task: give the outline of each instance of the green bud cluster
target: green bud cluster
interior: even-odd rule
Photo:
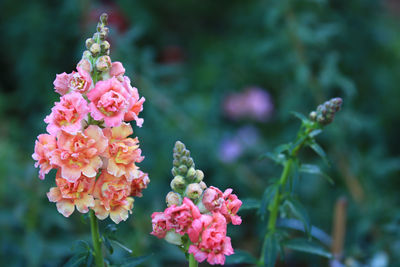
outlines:
[[[341,98],[333,98],[318,106],[316,111],[312,111],[309,116],[312,121],[315,121],[322,125],[326,125],[330,124],[333,120],[335,115],[341,108],[343,101]]]
[[[98,23],[96,28],[97,30],[94,34],[92,38],[88,38],[85,43],[87,50],[85,50],[83,54],[83,58],[89,59],[94,66],[95,66],[97,71],[101,72],[105,72],[109,70],[111,66],[111,59],[109,58],[110,50],[110,44],[106,39],[109,33],[109,29],[110,28],[106,27],[108,17],[106,13],[103,13],[100,17],[99,23]]]
[[[190,152],[181,141],[176,141],[173,151],[173,167],[171,171],[174,177],[171,182],[171,187],[173,192],[168,193],[166,200],[168,206],[175,204],[175,206],[178,200],[181,203],[183,197],[187,197],[191,199],[196,202],[201,196],[203,192],[206,187],[205,183],[202,181],[204,177],[204,173],[200,170],[195,170],[195,164],[193,160],[190,156]]]

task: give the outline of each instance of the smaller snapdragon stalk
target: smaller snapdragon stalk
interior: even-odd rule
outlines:
[[[315,142],[314,137],[320,132],[321,132],[324,126],[330,124],[333,120],[335,113],[341,109],[342,99],[338,98],[334,98],[318,106],[316,111],[311,112],[308,119],[300,115],[296,115],[303,121],[294,142],[289,144],[283,165],[283,169],[277,185],[276,192],[268,208],[270,212],[267,226],[260,257],[258,264],[260,266],[264,266],[265,262],[267,241],[266,240],[274,235],[276,231],[276,226],[279,214],[279,210],[284,200],[287,193],[285,190],[288,181],[291,175],[293,175],[293,170],[299,165],[298,156],[300,150],[305,146]]]
[[[94,251],[94,255],[96,267],[104,267],[104,260],[102,250],[102,243],[101,239],[98,225],[98,221],[93,210],[90,210],[90,217],[91,233]]]

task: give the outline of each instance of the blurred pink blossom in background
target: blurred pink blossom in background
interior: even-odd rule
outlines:
[[[228,117],[235,120],[244,118],[251,119],[258,121],[263,122],[267,121],[271,116],[274,108],[270,94],[265,90],[259,87],[253,86],[255,87],[248,87],[243,91],[239,93],[234,93],[227,96],[223,104],[224,112]]]

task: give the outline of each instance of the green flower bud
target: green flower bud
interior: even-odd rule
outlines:
[[[179,172],[178,168],[174,167],[173,167],[171,171],[171,172],[174,177],[178,175],[179,173]]]
[[[186,156],[183,156],[180,160],[181,164],[187,165],[188,159]]]
[[[195,178],[196,174],[196,170],[192,167],[188,170],[186,177],[189,179],[193,180]]]
[[[185,175],[187,171],[187,166],[185,165],[180,165],[179,168],[179,172],[181,175]]]
[[[98,71],[105,72],[109,70],[111,66],[111,60],[109,56],[102,56],[98,58],[96,62],[96,68]]]
[[[107,41],[105,40],[100,43],[100,44],[102,52],[108,51],[110,48],[110,43]]]
[[[309,114],[309,118],[313,121],[315,121],[316,120],[317,114],[315,111],[313,111]]]
[[[101,51],[100,45],[97,43],[93,43],[89,50],[90,50],[90,51],[94,57],[95,56]]]
[[[182,142],[178,141],[175,143],[175,147],[174,151],[176,148],[176,152],[180,153],[181,152],[185,149],[185,146]]]
[[[100,17],[100,20],[102,24],[107,25],[108,17],[109,16],[105,13],[102,13]]]
[[[90,48],[93,44],[95,42],[92,38],[88,38],[87,40],[86,38],[85,44],[87,49],[91,49]]]
[[[199,184],[202,190],[205,190],[207,187],[205,183],[206,182],[201,181]]]
[[[195,200],[193,199],[198,199],[201,195],[203,191],[201,187],[198,183],[192,183],[188,185],[186,190],[186,194],[189,198]]]
[[[187,166],[195,168],[194,167],[194,162],[192,158],[190,156],[188,159]]]
[[[200,182],[202,181],[204,177],[204,173],[200,170],[196,170],[196,182]]]
[[[176,159],[174,159],[173,162],[173,166],[175,167],[179,167],[180,164],[178,160]]]
[[[85,59],[89,59],[87,60],[91,59],[92,55],[90,51],[86,50],[83,52],[83,56],[81,56]]]
[[[179,193],[182,193],[185,188],[186,183],[183,177],[179,175],[178,175],[176,176],[175,176],[173,180],[172,180],[170,185],[172,190],[173,190]]]
[[[168,207],[173,205],[177,205],[177,206],[181,204],[181,199],[180,195],[175,192],[171,191],[167,194],[166,198],[166,202]]]

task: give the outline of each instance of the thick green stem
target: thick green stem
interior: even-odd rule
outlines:
[[[198,263],[195,259],[193,255],[194,254],[189,254],[189,267],[197,267],[198,265]]]
[[[90,210],[90,218],[91,232],[93,244],[94,251],[94,255],[96,267],[104,267],[104,261],[102,251],[102,243],[99,231],[97,219],[93,210]]]

